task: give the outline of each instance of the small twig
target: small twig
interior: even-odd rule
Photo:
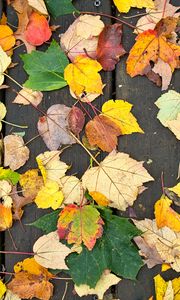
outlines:
[[[13,245],[14,249],[17,250],[17,247],[12,235],[10,229],[9,228],[7,229],[11,240]],[[0,252],[1,254],[1,250]]]
[[[63,292],[62,300],[64,300],[66,296],[68,287],[68,282],[66,282],[65,287],[64,294]]]
[[[25,129],[23,128],[27,129],[29,127],[26,125],[19,125],[3,120],[0,121],[8,125],[15,127]]]
[[[164,174],[162,170],[161,177],[161,181],[162,191],[165,196],[165,192],[164,187],[165,189],[164,182]]]
[[[24,252],[10,251],[0,251],[1,254],[6,254],[21,255],[25,255],[34,256],[34,253],[28,252]]]

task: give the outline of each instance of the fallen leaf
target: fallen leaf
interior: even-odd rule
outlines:
[[[101,66],[97,61],[90,58],[80,55],[75,58],[74,62],[70,64],[65,68],[64,73],[64,77],[68,84],[71,90],[77,95],[83,93],[81,92],[102,94],[103,83],[102,82],[100,74],[97,72],[101,71],[102,67]]]
[[[43,185],[43,180],[42,176],[39,176],[38,173],[38,169],[31,169],[27,171],[24,174],[20,175],[20,179],[19,182],[22,188],[22,192],[23,196],[32,199],[30,200],[34,200],[38,192],[41,188]]]
[[[39,14],[35,12],[34,12],[30,15],[29,20],[29,22],[27,26],[26,30],[24,34],[26,39],[28,43],[34,46],[39,46],[48,41],[50,38],[52,34],[51,30],[50,29],[49,24],[45,16]]]
[[[166,188],[165,187],[165,192],[169,199],[171,199],[174,203],[175,205],[180,206],[180,183],[177,184],[177,185],[173,187],[168,189]]]
[[[169,266],[171,265],[163,263],[161,267],[161,272],[164,272],[172,268]]]
[[[158,228],[162,228],[166,226],[170,228],[174,231],[176,232],[180,232],[180,215],[171,208],[170,206],[172,203],[172,201],[168,199],[169,198],[164,195],[162,195],[162,197],[156,202],[154,207],[155,211],[154,210],[156,222]]]
[[[91,206],[87,206],[79,207],[74,204],[70,204],[64,208],[60,213],[58,221],[58,232],[60,240],[65,239],[67,240],[68,244],[74,244],[78,246],[84,243],[88,250],[92,250],[95,244],[97,239],[101,237],[103,232],[103,228],[102,225],[104,224],[100,216],[100,214],[95,208]]]
[[[20,298],[9,290],[8,289],[4,298],[4,300],[22,300]]]
[[[29,158],[30,151],[29,150],[24,144],[23,138],[19,136],[13,135],[9,135],[4,137],[4,154],[5,152],[4,161],[4,165],[5,167],[9,166],[12,170],[20,169],[19,168],[24,165]]]
[[[12,182],[13,185],[16,185],[18,183],[20,176],[17,172],[15,172],[10,169],[3,169],[1,166],[0,168],[0,180],[7,180],[11,182]]]
[[[11,208],[12,206],[12,200],[11,196],[8,195],[11,193],[12,189],[12,185],[6,180],[0,180],[0,198],[4,199],[3,200],[3,204],[6,208],[7,207]]]
[[[64,176],[61,180],[62,192],[64,196],[64,199],[63,204],[70,204],[75,203],[80,205],[83,199],[84,195],[84,189],[83,189],[81,181],[75,176]],[[85,202],[84,200],[83,203]]]
[[[64,197],[63,198],[63,194],[60,190],[60,188],[57,182],[49,180],[45,183],[45,184],[40,190],[37,195],[34,201],[38,207],[39,208],[44,208],[42,209],[50,208],[50,207],[54,210],[58,209],[61,205]]]
[[[11,59],[6,53],[6,51],[5,53],[0,45],[0,85],[2,85],[4,81],[4,76],[3,74],[11,63]]]
[[[162,78],[162,90],[166,90],[168,87],[171,81],[172,75],[171,69],[168,63],[166,63],[159,58],[157,62],[153,68],[152,71],[156,73],[157,74],[159,74]]]
[[[60,209],[59,209],[49,213],[48,213],[42,216],[33,222],[27,225],[32,226],[33,226],[43,231],[44,234],[48,234],[56,230],[57,232],[57,224],[60,211]]]
[[[168,121],[167,126],[168,124],[169,129],[173,132],[178,140],[180,140],[180,113],[179,113],[176,120],[174,120]]]
[[[70,88],[70,93],[73,98],[77,99],[82,102],[88,103],[93,101],[100,96],[100,94],[94,93],[88,93],[84,92],[78,95],[75,95],[74,93]],[[107,85],[104,84],[102,88],[103,88]]]
[[[5,285],[2,281],[1,279],[0,281],[0,299],[3,297],[6,291],[7,290]]]
[[[9,290],[16,294],[21,298],[27,299],[31,299],[35,297],[42,300],[48,300],[52,297],[53,293],[53,285],[48,281],[54,276],[50,273],[44,268],[37,263],[34,259],[35,258],[28,258],[14,266],[15,273],[14,277],[11,281],[7,286]]]
[[[41,102],[43,98],[43,94],[42,93],[38,91],[34,91],[30,89],[24,88],[23,88],[18,94],[14,100],[13,99],[13,103],[19,104],[28,105],[32,104],[34,106],[38,106]]]
[[[120,12],[122,12],[127,13],[130,9],[132,7],[143,8],[145,7],[153,9],[154,7],[154,2],[151,0],[120,0],[122,1],[117,0],[113,0],[115,5],[119,11]]]
[[[61,0],[61,5],[59,5],[59,0],[45,0],[45,2],[47,6],[49,12],[51,13],[54,18],[58,18],[56,17],[67,14],[70,14],[76,11],[75,7],[72,4],[71,0]]]
[[[7,51],[12,49],[15,44],[16,40],[13,34],[13,32],[11,28],[7,25],[0,25],[0,45],[4,51]]]
[[[82,110],[77,107],[73,106],[70,111],[68,115],[68,122],[70,130],[71,131],[78,137],[83,128],[85,123],[85,118],[83,113]]]
[[[102,194],[98,192],[89,192],[89,194],[93,199],[94,200],[99,204],[97,205],[103,206],[107,206],[109,205],[109,201],[106,196],[105,196]]]
[[[121,56],[123,56],[126,52],[121,42],[122,36],[122,24],[114,23],[116,24],[110,25],[106,25],[102,32],[100,33],[98,41],[97,52],[97,60],[101,65],[105,71],[110,71],[114,70],[115,66],[118,62]]]
[[[5,106],[1,101],[0,103],[0,132],[2,129],[2,125],[1,121],[3,120],[6,115],[7,111]]]
[[[47,111],[47,115],[43,117],[40,117],[39,121],[38,122],[38,129],[39,133],[42,137],[48,149],[52,150],[56,150],[62,146],[63,145],[70,145],[76,143],[75,139],[74,139],[70,133],[70,131],[68,121],[68,116],[71,109],[68,107],[64,105],[60,104],[55,104],[57,105],[52,105]]]
[[[102,107],[102,111],[103,115],[110,118],[120,129],[122,135],[126,134],[130,134],[136,132],[143,133],[143,131],[138,124],[136,119],[131,112],[133,105],[123,100],[110,100],[106,102],[105,102]]]
[[[39,13],[44,15],[48,15],[48,12],[46,6],[44,2],[44,0],[28,0],[28,4],[34,9],[38,11]]]
[[[5,207],[1,202],[0,204],[0,231],[6,231],[4,230],[8,229],[12,227],[12,214],[11,207]]]
[[[97,115],[99,116],[95,116],[93,120],[90,120],[87,124],[85,128],[85,132],[89,143],[92,146],[97,146],[104,151],[109,152],[110,152],[116,148],[117,144],[117,138],[120,134],[121,136],[121,131],[119,127],[109,118],[103,115]]]
[[[91,192],[99,192],[105,196],[106,196],[110,203],[109,206],[125,211],[127,207],[132,205],[136,199],[138,195],[140,187],[146,182],[153,180],[153,179],[146,170],[143,166],[143,162],[139,162],[131,158],[130,158],[128,154],[114,151],[108,155],[97,167],[93,167],[85,172],[82,178],[82,183],[84,188]]]
[[[154,29],[158,21],[159,22],[164,16],[164,18],[169,17],[178,17],[180,14],[180,13],[176,13],[180,7],[173,6],[173,5],[169,3],[171,1],[169,0],[166,1],[166,5],[164,5],[164,0],[155,0],[154,3],[155,7],[150,9],[149,8],[147,9],[146,10],[147,15],[144,16],[139,19],[136,25],[136,28],[135,33],[141,32],[145,30],[152,29]]]
[[[18,192],[16,187],[13,187],[12,194],[13,205],[12,209],[13,213],[13,219],[16,220],[20,220],[23,214],[23,212],[22,208],[26,205],[32,203],[32,199],[31,195],[30,197],[23,197],[18,195]]]
[[[155,289],[156,296],[156,300],[178,300],[180,296],[180,292],[179,288],[180,284],[180,278],[176,278],[167,282],[162,278],[160,274],[158,274],[158,275],[154,277]]]
[[[79,286],[75,285],[75,288],[74,286],[76,292],[80,297],[90,295],[97,295],[99,299],[103,299],[104,293],[113,285],[115,285],[119,283],[121,279],[116,276],[115,275],[110,273],[110,271],[106,272],[106,270],[102,275],[100,279],[97,283],[94,289],[91,288],[87,285],[81,285]]]
[[[64,87],[68,84],[64,79],[64,70],[66,66],[67,66],[69,62],[66,56],[61,49],[57,42],[53,40],[50,45],[46,52],[34,51],[30,54],[22,54],[21,57],[24,63],[24,68],[26,72],[30,75],[28,80],[25,82],[24,86],[31,89],[39,91],[47,91],[59,89]],[[61,63],[57,65],[57,61],[60,61]]]
[[[143,232],[142,237],[145,241],[151,248],[155,248],[164,262],[165,263],[170,264],[171,268],[178,272],[180,271],[180,233],[177,233],[168,227],[164,227],[160,229],[159,230],[157,226],[155,220],[145,219],[146,220],[139,221],[133,220],[133,221],[137,228]],[[143,248],[142,251],[143,253]]]
[[[41,236],[35,243],[33,247],[33,252],[35,253],[34,258],[38,264],[39,264],[44,267],[52,269],[64,270],[68,269],[68,268],[65,263],[65,257],[71,253],[71,249],[70,249],[65,245],[60,242],[58,237],[57,230],[46,235]]]
[[[73,60],[79,55],[83,55],[81,54],[87,55],[87,54],[92,58],[96,58],[96,52],[98,41],[98,37],[104,27],[104,23],[100,20],[100,16],[87,15],[85,14],[76,19],[69,27],[65,33],[61,36],[61,45],[62,49],[66,52],[71,61],[75,61]],[[83,29],[86,28],[86,30]]]

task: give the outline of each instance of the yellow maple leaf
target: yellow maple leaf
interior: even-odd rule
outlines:
[[[180,278],[176,278],[167,282],[158,274],[158,275],[154,277],[155,289],[156,296],[156,300],[163,300],[167,299],[172,300],[179,300],[180,294],[180,288],[179,290],[180,282]]]
[[[113,0],[115,5],[120,12],[122,12],[127,13],[130,9],[131,7],[144,8],[144,7],[147,8],[152,8],[150,9],[154,8],[154,2],[151,0]]]
[[[164,272],[172,268],[171,267],[169,264],[163,263],[161,268],[161,272]]]
[[[180,215],[171,208],[170,206],[172,203],[172,202],[169,198],[164,195],[162,195],[162,196],[155,204],[155,213],[156,223],[158,228],[161,228],[166,226],[170,228],[176,232],[180,232]]]
[[[98,73],[102,68],[102,67],[97,61],[87,57],[80,55],[75,58],[74,62],[68,65],[65,69],[64,73],[64,77],[68,84],[70,88],[74,93],[75,95],[79,95],[84,92],[89,93],[93,93],[102,94],[103,85],[100,74]]]
[[[133,105],[123,100],[118,100],[112,101],[114,100],[108,100],[102,107],[102,112],[105,116],[110,117],[112,121],[116,123],[119,127],[122,135],[126,134],[130,134],[136,132],[144,133],[143,132],[143,131],[138,124],[136,119],[131,112],[132,107]]]
[[[24,271],[34,275],[36,275],[38,276],[42,274],[47,276],[52,277],[52,274],[48,272],[48,270],[42,266],[38,264],[34,258],[28,258],[14,265],[14,272],[16,273],[20,273],[18,272]]]
[[[9,50],[15,45],[16,40],[13,34],[13,32],[11,28],[7,25],[0,25],[0,45],[4,51],[8,51]]]
[[[57,182],[49,180],[45,184],[38,193],[34,201],[36,201],[35,202],[39,208],[44,208],[42,209],[49,208],[51,208],[50,207],[55,210],[59,208],[61,205],[64,198],[63,194],[60,190],[59,184]]]
[[[2,298],[6,291],[7,290],[5,285],[0,279],[0,300]]]
[[[25,173],[20,176],[20,178],[19,182],[22,187],[23,191],[23,193],[22,191],[24,197],[27,197],[33,200],[36,196],[38,192],[43,185],[43,180],[42,176],[39,176],[38,173],[38,169],[32,169],[25,172]]]

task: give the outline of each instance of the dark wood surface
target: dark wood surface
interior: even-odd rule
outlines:
[[[179,145],[175,137],[168,129],[164,128],[156,118],[158,111],[154,103],[161,94],[161,90],[147,79],[143,77],[130,78],[126,73],[126,55],[117,66],[115,72],[102,72],[103,81],[106,85],[103,96],[98,98],[94,103],[100,108],[102,103],[110,99],[123,99],[128,101],[134,105],[133,111],[145,133],[126,136],[120,138],[118,149],[128,153],[134,158],[138,160],[144,160],[146,167],[155,179],[153,183],[148,184],[148,190],[143,193],[134,204],[134,209],[139,219],[146,217],[153,218],[153,205],[162,193],[161,186],[161,172],[164,172],[165,186],[172,186],[176,184],[179,160]],[[8,111],[6,120],[17,124],[28,125],[24,139],[26,143],[32,138],[38,134],[37,127],[37,122],[40,115],[37,111],[30,106],[22,106],[11,104],[16,95],[15,91],[20,90],[15,84],[7,80],[6,82],[11,88],[0,94],[1,100],[5,102]],[[149,270],[145,266],[139,273],[137,281],[122,280],[117,287],[110,289],[116,299],[127,300],[146,300],[154,293],[153,276],[160,271],[160,266]],[[42,233],[37,229],[24,225],[25,231],[24,232],[19,222],[15,222],[11,232],[17,245],[18,251],[32,252],[33,244]],[[89,164],[89,158],[80,146],[75,145],[65,151],[62,155],[62,160],[73,166],[70,173],[77,173],[80,178]],[[74,101],[70,95],[68,87],[58,91],[49,92],[45,93],[41,107],[45,112],[52,104],[61,103],[72,106]],[[79,10],[100,12],[117,15],[118,14],[112,5],[112,0],[102,0],[102,4],[98,9],[94,5],[94,0],[77,0],[73,2]],[[35,158],[38,154],[48,150],[40,137],[31,142],[28,146],[31,152],[29,160],[24,167],[19,170],[22,173],[31,168],[37,167]],[[25,48],[22,46],[14,52],[13,61],[18,62],[17,66],[9,71],[10,75],[22,84],[26,78],[19,55],[21,53],[25,53]],[[27,224],[32,222],[48,211],[39,209],[33,204],[26,207],[22,222],[23,224]],[[55,23],[61,25],[60,29],[54,34],[55,39],[58,40],[58,35],[64,32],[73,21],[74,16],[66,16],[57,19]],[[7,271],[11,272],[15,263],[26,257],[19,255],[7,255],[2,258]],[[130,28],[124,26],[124,35],[123,40],[125,48],[128,52],[133,45],[135,36]],[[55,286],[54,300],[61,300],[64,292],[66,281],[56,281]],[[5,234],[1,234],[1,246],[6,250],[13,250],[12,242],[7,231]],[[71,281],[68,281],[68,288],[65,300],[74,299],[72,300],[81,299],[73,291],[73,285]],[[178,90],[178,74],[175,72],[170,88]],[[4,129],[5,135],[22,130],[7,125]],[[167,273],[168,278],[173,278],[176,274],[171,271]],[[92,300],[93,296],[81,298],[83,299]],[[112,21],[107,18],[103,20],[107,23]],[[131,14],[137,13],[137,10],[131,10]],[[177,5],[179,0],[171,1]],[[46,49],[46,45],[39,49]],[[152,163],[148,164],[150,158]],[[100,158],[104,157],[103,153]]]

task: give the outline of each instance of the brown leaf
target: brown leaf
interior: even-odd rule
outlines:
[[[23,212],[22,208],[26,205],[32,203],[32,198],[30,197],[25,197],[19,196],[17,192],[17,188],[15,187],[13,187],[12,194],[11,196],[13,201],[13,219],[16,220],[20,220],[23,214]]]
[[[82,130],[84,126],[85,120],[84,114],[83,114],[82,110],[77,107],[73,106],[68,115],[68,121],[70,130],[76,135],[78,136],[79,134]]]
[[[104,151],[110,152],[114,149],[116,148],[117,142],[117,138],[121,133],[119,127],[109,118],[105,116],[101,115],[97,116],[92,120],[88,122],[85,129],[86,133],[86,135],[90,144],[90,145],[95,146],[97,145],[99,147]]]
[[[118,62],[121,56],[123,56],[126,52],[121,43],[122,35],[122,24],[121,24],[115,23],[117,24],[110,25],[106,25],[102,32],[100,33],[98,42],[97,51],[97,59],[98,61],[102,66],[105,71],[110,71],[114,70],[115,66]]]

